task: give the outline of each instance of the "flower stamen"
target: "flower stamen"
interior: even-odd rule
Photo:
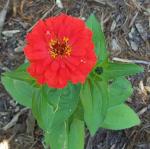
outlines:
[[[58,56],[70,56],[72,49],[69,44],[68,41],[69,43],[69,38],[65,37],[62,37],[64,38],[60,40],[58,39],[51,39],[50,43],[49,44],[50,47],[49,52],[52,58],[54,58],[54,59]]]

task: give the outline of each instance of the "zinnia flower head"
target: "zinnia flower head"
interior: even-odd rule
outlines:
[[[37,82],[40,84],[48,84],[49,87],[62,88],[66,86],[70,80],[73,84],[79,83],[83,83],[95,64],[96,62],[96,55],[94,51],[94,46],[92,40],[92,32],[86,26],[84,22],[80,19],[63,14],[55,17],[49,18],[43,21],[44,20],[39,20],[31,32],[27,34],[26,41],[27,39],[27,44],[25,48],[24,47],[24,52],[26,56],[30,63],[29,68],[28,66],[28,71],[32,77],[36,78]]]

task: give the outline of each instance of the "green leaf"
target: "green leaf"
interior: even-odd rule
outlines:
[[[14,71],[8,72],[3,73],[3,75],[16,80],[19,80],[27,82],[31,84],[35,83],[35,79],[31,77],[27,71],[26,70],[28,66],[28,63],[25,63],[23,64],[15,70]]]
[[[75,110],[78,104],[79,100],[79,95],[80,87],[79,85],[75,85],[69,84],[66,88],[62,89],[53,89],[46,87],[48,86],[43,87],[37,92],[33,98],[33,107],[32,105],[33,112],[40,126],[46,131],[51,131],[54,129],[56,129],[57,125],[61,124],[71,116]]]
[[[132,94],[133,90],[131,84],[127,79],[123,78],[117,78],[117,79],[113,81],[109,88],[109,107],[115,106],[123,103],[126,101],[128,97]]]
[[[44,86],[43,88],[44,90],[43,95],[47,100],[48,103],[54,107],[54,110],[57,110],[59,101],[61,100],[60,97],[61,99],[62,90],[61,89],[49,88],[48,86]]]
[[[26,71],[26,70],[29,65],[29,63],[27,62],[22,64],[15,70],[18,71]]]
[[[106,117],[102,125],[100,126],[103,128],[105,128],[115,130],[119,130],[129,128],[140,124],[140,121],[137,114],[129,107],[125,104],[121,104],[121,105],[116,106],[109,109],[108,110]]]
[[[100,23],[98,21],[94,15],[92,13],[88,19],[86,23],[88,27],[92,30],[93,34],[93,40],[95,47],[95,51],[97,55],[99,62],[99,63],[103,63],[107,58],[108,57],[107,53],[107,49],[106,46],[104,33],[102,31]]]
[[[63,122],[63,121],[68,119],[73,113],[77,107],[79,101],[80,85],[76,85],[68,84],[68,86],[66,88],[62,89],[61,93],[59,97],[59,99],[56,105],[54,106],[57,107],[55,111],[55,116],[53,122],[53,126],[55,127],[58,123]],[[51,97],[51,101],[53,100]],[[50,101],[50,98],[49,99]]]
[[[76,119],[75,118],[71,124],[70,128],[68,145],[68,149],[84,149],[84,139],[85,135],[84,130],[84,122],[80,120]]]
[[[15,100],[19,103],[25,106],[30,107],[32,106],[32,93],[34,89],[29,83],[22,81],[13,79],[7,76],[2,76],[2,84],[3,84],[5,88],[8,92],[13,98]]]
[[[49,134],[49,132],[45,132],[45,141],[47,145],[50,145],[51,149],[68,149],[68,142],[67,139],[68,141],[67,127],[66,129],[67,125],[65,121],[64,123],[63,123],[59,125],[57,125],[57,128],[52,130]]]
[[[68,128],[67,122],[65,122],[59,125],[56,126],[54,130],[53,128],[49,134],[49,132],[45,132],[45,141],[47,145],[50,145],[51,149],[84,149],[84,122],[80,120],[76,119],[74,119],[71,124],[70,127],[69,131]]]
[[[35,91],[32,99],[32,110],[33,114],[37,120],[39,125],[43,130],[44,128],[44,131],[48,131],[49,132],[51,128],[54,117],[54,110],[52,106],[48,103],[46,98],[42,95],[44,95],[44,92],[43,87]]]
[[[78,119],[84,121],[84,112],[83,107],[81,101],[82,100],[80,100],[75,111],[69,119],[71,121],[74,119]]]
[[[80,94],[81,99],[84,111],[84,118],[89,130],[92,135],[96,134],[95,133],[98,129],[100,125],[103,121],[107,111],[108,101],[108,94],[107,89],[108,91],[107,83],[102,81],[99,81],[91,82],[91,80],[87,80],[83,86],[82,86]]]
[[[103,69],[102,77],[103,77],[108,80],[113,79],[115,79],[119,77],[133,75],[140,72],[143,72],[143,68],[135,64],[123,63],[116,63],[110,62],[106,64]]]

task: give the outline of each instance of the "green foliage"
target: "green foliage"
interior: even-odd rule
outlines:
[[[80,86],[78,85],[74,85],[74,86],[70,84],[66,88],[57,90],[51,89],[46,86],[39,89],[39,91],[36,91],[34,97],[33,95],[32,109],[35,116],[41,127],[42,128],[46,131],[51,131],[52,129],[56,129],[57,125],[61,124],[62,123],[70,117],[75,110],[78,104],[79,100],[79,96]],[[52,90],[52,92],[50,91]],[[53,92],[53,96],[52,94]],[[54,104],[51,104],[52,103]]]
[[[124,104],[120,104],[122,105],[115,106],[111,108],[109,108],[105,119],[102,125],[101,126],[101,127],[114,130],[119,130],[129,128],[140,124],[140,121],[137,115],[131,108]]]
[[[84,129],[84,122],[80,120],[76,119],[74,119],[71,124],[69,133],[68,144],[68,149],[83,149],[84,147],[84,136],[85,138],[84,132],[85,134]]]
[[[57,125],[57,127],[56,128],[51,130],[51,132],[45,132],[45,141],[48,147],[50,144],[51,149],[83,149],[84,147],[84,134],[85,136],[84,127],[84,122],[78,119],[72,119],[74,120],[70,122],[70,126],[69,127],[67,122],[61,123],[63,124]]]
[[[2,79],[2,84],[3,84],[5,88],[8,92],[13,98],[15,100],[19,103],[23,105],[31,108],[32,106],[32,93],[34,89],[31,85],[26,82],[14,79],[7,76],[2,76],[1,81]]]
[[[140,72],[143,72],[143,68],[135,64],[124,63],[120,63],[110,62],[106,64],[105,63],[104,69],[103,67],[104,71],[102,75],[102,77],[103,77],[108,80],[113,79],[115,79],[119,77],[133,75]]]
[[[45,132],[45,136],[46,144],[50,144],[52,149],[62,149],[67,143],[67,130],[66,126],[67,126],[65,121],[72,115],[75,110],[77,106],[79,101],[79,97],[80,85],[74,85],[69,84],[66,88],[62,89],[52,89],[45,86],[39,89],[39,91],[36,91],[34,96],[33,97],[32,109],[33,113],[37,120],[40,126]]]
[[[123,78],[118,78],[116,79],[115,79],[109,87],[108,89],[109,91],[109,107],[115,106],[120,104],[124,103],[131,94],[132,94],[133,90],[131,84],[127,79]]]
[[[80,85],[75,85],[69,84],[67,87],[61,90],[59,96],[56,98],[60,97],[59,98],[57,102],[56,104],[55,102],[55,112],[54,123],[53,121],[54,125],[54,126],[61,122],[62,121],[67,120],[72,114],[75,110],[78,104],[79,100]],[[53,96],[47,96],[49,97],[48,100],[53,102],[54,98],[49,98]],[[47,95],[49,95],[48,93]]]
[[[34,80],[26,71],[26,69],[28,65],[26,62],[25,64],[23,64],[18,68],[14,71],[10,72],[5,72],[4,75],[3,73],[1,78],[2,84],[3,84],[5,88],[13,98],[15,100],[19,103],[23,105],[31,108],[32,106],[32,94],[34,89],[35,89],[32,84],[36,82]]]
[[[75,111],[72,115],[69,120],[72,121],[74,119],[78,119],[84,121],[84,112],[83,107],[81,101],[82,100],[80,100]]]
[[[65,121],[64,123],[63,123],[59,125],[57,125],[56,129],[52,129],[51,132],[45,132],[45,141],[48,147],[50,144],[51,149],[67,149],[68,147],[68,138],[67,127],[66,129],[67,125]]]
[[[26,70],[28,66],[28,63],[25,63],[23,64],[15,70],[10,72],[5,72],[3,75],[13,79],[27,82],[32,84],[33,83],[36,81],[28,74]]]
[[[48,105],[47,99],[42,95],[44,95],[44,91],[43,87],[35,91],[32,99],[32,110],[33,114],[37,120],[39,125],[40,125],[40,127],[46,131],[49,131],[51,128],[55,113],[54,114],[54,110],[53,108],[49,103]]]
[[[93,136],[98,129],[101,123],[102,123],[105,116],[108,104],[107,87],[106,83],[104,82],[92,82],[91,80],[87,80],[85,84],[82,86],[80,94],[81,99],[84,111],[84,118],[89,130]]]
[[[99,63],[103,63],[107,58],[108,57],[107,53],[104,33],[102,31],[100,23],[99,23],[96,18],[92,13],[88,19],[86,23],[88,27],[92,30],[93,34],[93,40],[95,47],[95,51],[98,58]]]

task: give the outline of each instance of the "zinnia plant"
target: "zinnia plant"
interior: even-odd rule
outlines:
[[[84,149],[85,125],[89,130],[92,137],[100,127],[114,130],[119,130],[131,127],[140,124],[140,121],[137,115],[125,102],[132,93],[133,90],[130,82],[124,77],[135,74],[143,71],[143,68],[135,64],[110,62],[112,61],[109,60],[104,35],[99,24],[94,15],[91,15],[86,22],[86,23],[80,19],[63,14],[43,20],[39,20],[31,32],[26,35],[26,45],[24,49],[24,53],[26,57],[27,61],[17,69],[11,72],[5,72],[2,76],[2,83],[11,96],[19,103],[30,108],[40,127],[43,129],[45,144],[53,149]]]

